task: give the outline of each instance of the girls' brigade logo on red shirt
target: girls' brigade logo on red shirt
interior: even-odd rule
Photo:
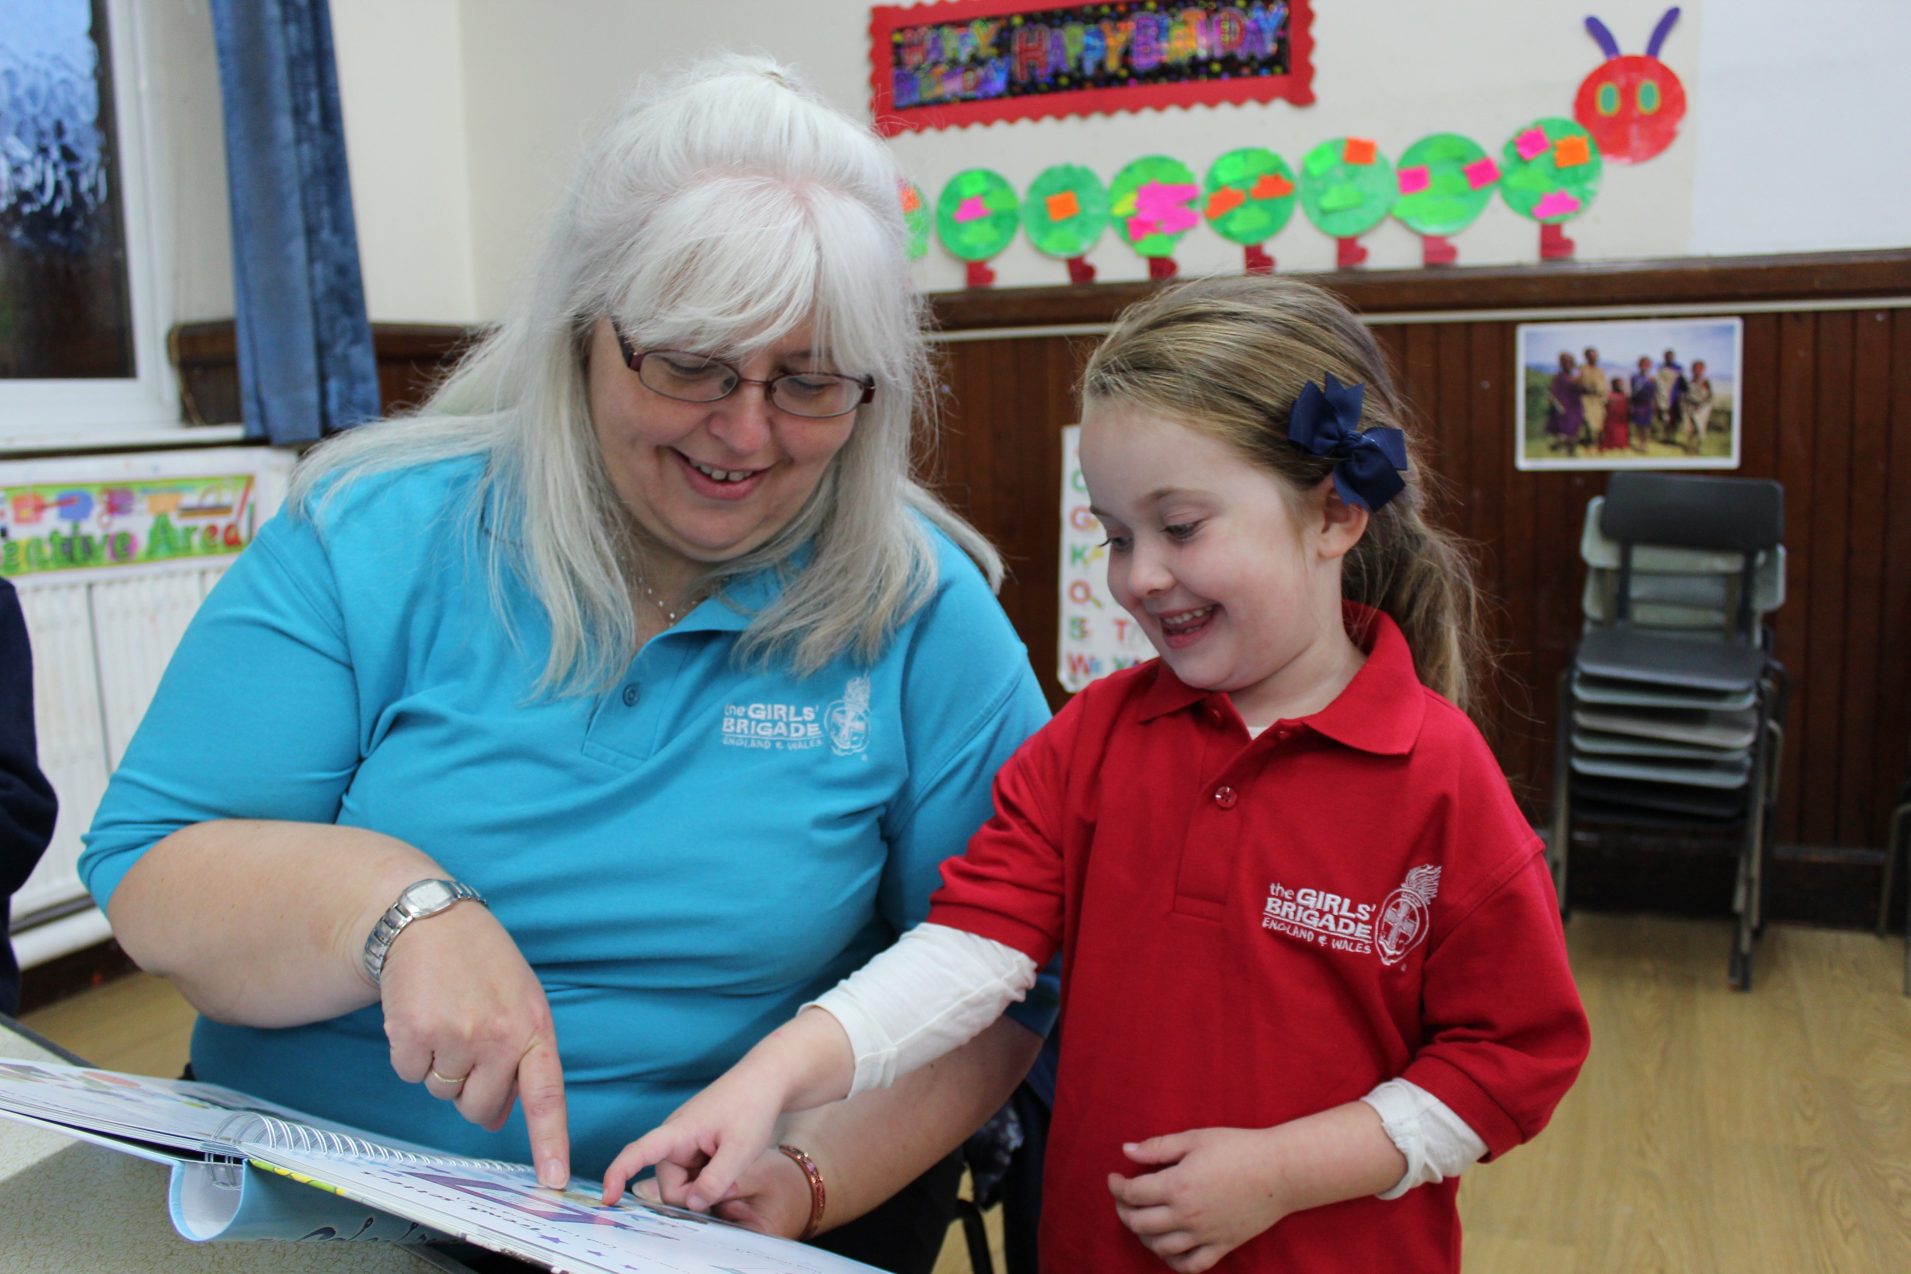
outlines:
[[[1410,870],[1402,884],[1385,899],[1382,905],[1376,943],[1383,964],[1390,966],[1397,964],[1426,938],[1430,917],[1430,905],[1437,893],[1441,868],[1422,866]]]
[[[1263,929],[1330,950],[1358,955],[1375,954],[1386,967],[1395,965],[1427,938],[1431,903],[1438,891],[1440,868],[1424,865],[1410,870],[1405,880],[1377,906],[1321,889],[1271,883],[1262,918]]]

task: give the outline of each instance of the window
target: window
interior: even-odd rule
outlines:
[[[132,0],[0,0],[0,450],[62,450],[177,440],[181,426],[176,381],[165,351],[165,330],[172,318],[170,294],[161,289],[169,228],[155,220],[152,160],[156,152],[144,91],[145,28],[153,10]]]

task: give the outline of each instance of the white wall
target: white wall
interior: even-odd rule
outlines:
[[[469,139],[465,67],[460,36],[464,7],[456,0],[330,0],[341,104],[368,313],[373,321],[472,323],[488,316],[475,299],[486,256],[473,253],[472,224],[478,193],[471,180]]]
[[[1911,89],[1911,7],[1902,0],[1836,0],[1803,8],[1787,0],[1723,0],[1710,10],[1715,15],[1700,50],[1697,149],[1691,227],[1694,251],[1723,254],[1901,247],[1911,242]]]
[[[467,321],[496,317],[516,284],[543,220],[559,198],[583,139],[643,71],[720,44],[765,50],[793,62],[844,109],[867,113],[868,4],[861,0],[706,0],[696,8],[655,0],[331,0],[370,309],[375,320]],[[1911,116],[1911,7],[1898,0],[1687,0],[1661,54],[1686,85],[1693,106],[1675,144],[1645,165],[1609,165],[1594,207],[1567,228],[1584,260],[1911,245],[1911,177],[1898,127]],[[1346,134],[1374,137],[1391,157],[1427,131],[1458,130],[1491,149],[1539,115],[1570,115],[1574,90],[1603,57],[1581,22],[1595,10],[1628,53],[1642,53],[1664,0],[1515,5],[1500,0],[1345,0],[1316,6],[1315,105],[1263,104],[1004,124],[900,136],[891,145],[930,199],[956,170],[992,166],[1020,187],[1053,162],[1084,162],[1106,178],[1139,154],[1171,153],[1198,171],[1235,145],[1268,144],[1294,162],[1317,141]],[[1535,262],[1538,229],[1497,202],[1456,241],[1463,265]],[[1299,216],[1268,246],[1284,269],[1331,269],[1334,245]],[[1066,271],[1019,240],[994,264],[1001,287],[1065,282]],[[1188,272],[1239,269],[1239,249],[1200,228],[1183,239],[1176,258]],[[1418,266],[1418,240],[1392,221],[1368,235],[1369,268]],[[1110,236],[1089,255],[1105,281],[1144,277],[1145,265]],[[962,265],[933,247],[919,274],[928,288],[961,287]]]

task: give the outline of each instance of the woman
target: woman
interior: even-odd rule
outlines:
[[[1569,455],[1575,455],[1584,421],[1576,360],[1570,351],[1560,351],[1558,358],[1558,369],[1549,383],[1548,410],[1546,428],[1552,440],[1551,447],[1556,451],[1563,448]]]
[[[725,57],[635,98],[586,159],[516,310],[461,366],[419,417],[354,431],[309,458],[287,503],[204,604],[102,804],[82,870],[129,954],[175,982],[202,1013],[192,1048],[198,1077],[451,1151],[531,1160],[547,1185],[601,1170],[633,1129],[653,1125],[777,1023],[921,918],[938,869],[988,814],[990,775],[1048,714],[1019,644],[991,593],[1000,563],[981,537],[910,479],[910,437],[928,380],[892,162],[880,142],[766,61]],[[770,1154],[734,1214],[785,1233],[810,1228],[811,1171],[823,1170],[830,1225],[857,1213],[943,1155],[1005,1098],[1039,1041],[1006,1021],[968,1060],[986,1080],[934,1086],[803,1130],[810,1159]],[[910,1259],[878,1247],[854,1254],[894,1267]]]

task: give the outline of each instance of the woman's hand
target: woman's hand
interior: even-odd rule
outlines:
[[[1110,1173],[1109,1185],[1120,1221],[1173,1270],[1187,1274],[1208,1270],[1230,1251],[1269,1228],[1295,1209],[1284,1196],[1285,1174],[1280,1163],[1278,1130],[1208,1128],[1159,1137],[1122,1147],[1131,1161],[1155,1169],[1129,1179]]]
[[[504,1125],[515,1101],[523,1105],[533,1160],[540,1184],[561,1189],[569,1178],[569,1149],[563,1076],[551,1013],[542,985],[500,922],[482,905],[463,903],[406,927],[394,942],[383,969],[381,993],[393,1069],[405,1082],[422,1083],[433,1096],[454,1102],[465,1119],[494,1132]]]

